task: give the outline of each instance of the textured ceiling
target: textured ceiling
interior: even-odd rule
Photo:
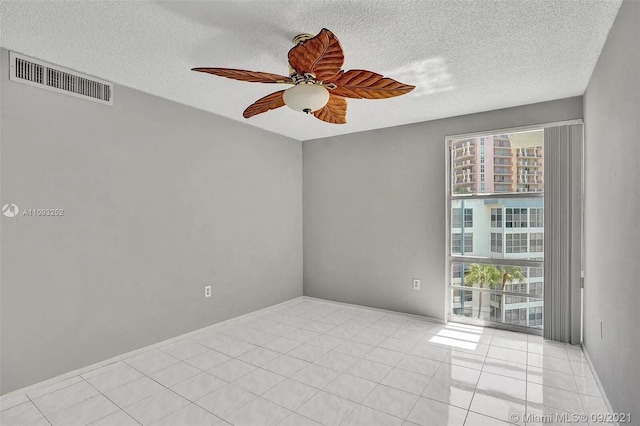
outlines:
[[[16,51],[287,136],[305,140],[544,101],[583,94],[621,1],[378,1],[360,0],[356,1],[212,1],[139,2],[101,1],[0,2],[0,45]],[[204,66],[238,68],[288,74],[287,52],[293,46],[292,39],[297,33],[318,33],[324,26],[336,34],[345,52],[344,69],[368,69],[418,87],[410,94],[386,100],[348,100],[347,125],[331,125],[282,107],[247,120],[241,117],[244,109],[256,99],[287,86],[240,82],[190,71],[192,67]]]

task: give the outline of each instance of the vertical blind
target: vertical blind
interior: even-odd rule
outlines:
[[[581,254],[582,216],[581,212],[582,198],[582,123],[544,128],[544,223],[545,227],[544,242],[544,338],[561,342],[576,344],[580,343],[581,309]]]

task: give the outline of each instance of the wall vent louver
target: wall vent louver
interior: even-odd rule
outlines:
[[[113,84],[103,80],[67,69],[10,51],[10,80],[47,89],[53,91],[66,94],[104,104],[113,105]]]

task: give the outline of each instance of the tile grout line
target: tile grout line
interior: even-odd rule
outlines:
[[[105,394],[98,389],[90,383],[84,378],[82,376],[82,378],[87,384],[93,388],[101,395],[117,407],[120,411],[124,412],[127,416],[131,417],[136,423],[141,424],[127,412],[121,407],[112,400]],[[114,413],[110,413],[105,416],[99,419],[97,419],[89,424],[94,423]],[[121,385],[123,386],[132,382],[140,379],[136,379],[132,381]],[[121,386],[114,388],[115,389],[119,387]],[[132,368],[134,367],[129,366]]]
[[[478,373],[478,378],[475,383],[474,388],[473,394],[469,403],[467,410],[467,415],[465,418],[465,422],[466,424],[466,419],[471,411],[471,407],[477,391],[477,386],[479,382],[480,378],[482,374],[482,372],[481,370],[479,375]],[[483,366],[484,368],[484,363],[485,361],[483,359]],[[486,356],[485,359],[486,361]]]
[[[61,413],[89,400],[100,395],[94,395],[83,399],[69,406],[50,413],[48,414],[51,416]],[[73,376],[75,377],[79,377],[79,381],[72,384],[55,390],[42,395],[34,399],[36,400],[47,396],[59,391],[63,390],[81,383],[86,381],[80,376]],[[41,413],[46,420],[51,424],[51,423],[47,417],[40,409],[34,401],[29,396],[25,394],[26,396],[32,403]],[[89,386],[98,392],[98,394],[102,394],[99,391],[89,384],[87,383]]]
[[[29,396],[25,394],[25,395],[31,403],[34,406],[49,425],[52,425],[50,421],[49,420],[40,409],[33,401]]]
[[[142,399],[131,404],[128,406],[132,406],[145,400],[152,397],[157,395],[165,390],[167,390],[171,392],[175,395],[187,401],[192,404],[204,409],[205,408],[201,407],[193,401],[179,394],[172,389],[164,385],[140,370],[133,366],[126,364],[142,374],[146,377],[159,385],[165,389],[161,390],[153,394],[147,396]],[[189,404],[181,407],[176,410],[169,413],[153,422],[155,423],[169,416],[174,414],[178,411],[189,405]],[[126,412],[126,414],[133,418],[133,416],[126,411],[125,408],[120,407],[116,404],[122,411]],[[207,372],[202,370],[198,368],[201,372]],[[210,414],[220,418],[213,413]],[[137,422],[141,424],[138,420],[134,418]],[[166,354],[170,356],[172,355]],[[159,371],[164,369],[160,369]],[[187,378],[185,381],[189,379]],[[205,411],[209,411],[205,409]]]
[[[131,381],[118,386],[108,390],[113,390],[132,383],[145,377],[150,380],[156,383],[164,389],[158,391],[130,404],[129,407],[149,398],[159,394],[165,390],[168,390],[179,397],[187,401],[192,404],[197,405],[192,401],[185,397],[177,393],[170,388],[164,385],[153,378],[147,374],[135,367],[129,364],[124,360],[122,360],[126,365],[140,373],[143,377],[138,378]],[[122,411],[130,417],[132,417],[137,423],[142,424],[126,411],[126,407],[122,407],[109,398],[108,396],[87,382],[90,385]],[[155,420],[158,421],[163,418],[173,414],[186,406],[184,406],[179,408],[175,411],[168,414],[159,419]],[[207,371],[197,368],[201,372],[205,372]],[[182,381],[185,381],[195,376],[192,376]],[[165,368],[168,368],[178,363],[176,363]],[[161,372],[164,369],[156,370]],[[170,357],[172,355],[164,353]],[[177,360],[180,362],[182,360]],[[83,380],[87,380],[83,378]]]
[[[102,360],[87,366],[82,367],[59,375],[24,387],[7,393],[0,396],[0,402],[44,388],[63,382],[74,377],[79,376],[115,363],[131,357],[136,356],[167,345],[185,340],[205,333],[232,325],[241,324],[249,318],[264,314],[264,312],[286,307],[290,305],[294,306],[304,302],[303,296],[297,296],[297,297],[266,307],[215,323],[167,339]]]
[[[224,333],[225,327],[213,329],[210,331],[222,332],[223,335],[227,336],[233,340],[250,344],[256,346],[249,351],[241,353],[236,356],[230,356],[230,358],[227,362],[234,360],[237,360],[241,362],[247,362],[240,359],[241,356],[254,350],[258,349],[271,350],[264,346],[270,342],[281,338],[285,338],[298,330],[306,330],[304,327],[308,326],[314,322],[322,322],[332,327],[326,329],[322,332],[319,332],[308,330],[317,334],[316,336],[303,342],[296,340],[300,345],[308,344],[326,350],[324,354],[312,361],[309,361],[303,358],[302,360],[310,365],[322,366],[326,368],[330,368],[316,362],[327,354],[332,353],[336,353],[355,358],[357,359],[354,364],[350,365],[346,370],[335,370],[338,374],[336,377],[322,388],[315,388],[320,392],[326,392],[331,395],[341,398],[341,396],[325,390],[327,386],[337,380],[339,377],[349,373],[350,368],[363,360],[368,360],[364,357],[376,348],[382,350],[394,352],[402,355],[397,363],[390,365],[383,363],[381,363],[391,369],[378,381],[372,381],[375,383],[375,387],[369,391],[362,401],[355,404],[355,406],[344,418],[340,423],[344,423],[349,416],[351,416],[358,406],[362,406],[395,417],[391,414],[375,408],[367,406],[361,403],[379,386],[384,384],[382,382],[396,368],[416,374],[423,374],[397,366],[411,355],[417,358],[424,359],[438,363],[438,369],[444,365],[456,366],[457,365],[447,361],[447,355],[444,360],[435,359],[411,353],[418,345],[422,344],[424,338],[432,334],[430,332],[422,333],[421,338],[416,340],[407,338],[407,339],[396,337],[396,333],[401,330],[412,331],[408,326],[409,319],[398,318],[397,313],[390,312],[384,315],[378,317],[372,321],[359,320],[355,319],[364,313],[356,307],[355,312],[349,312],[348,317],[344,315],[335,315],[335,319],[330,322],[323,322],[322,319],[327,319],[337,312],[341,312],[342,309],[333,310],[321,316],[316,314],[304,315],[309,313],[298,310],[298,312],[290,311],[286,309],[279,310],[273,309],[265,309],[262,315],[248,315],[255,318],[251,321],[239,322],[233,326],[248,330],[261,331],[266,331],[262,328],[253,327],[248,323],[252,322],[259,321],[261,317],[266,317],[270,314],[279,313],[293,319],[301,319],[306,320],[307,323],[298,321],[288,322],[286,318],[281,321],[274,321],[267,319],[265,321],[273,322],[272,326],[278,324],[287,325],[294,328],[292,331],[286,334],[270,333],[277,337],[264,341],[259,344],[253,343],[256,341],[251,338],[251,333],[248,335],[244,334],[234,339],[234,338]],[[353,339],[360,334],[366,332],[370,329],[377,326],[385,328],[381,329],[382,333],[370,332],[383,338],[374,345],[365,344],[372,347],[366,352],[361,355],[354,355],[350,353],[345,353],[335,349],[346,343],[353,342],[364,344]],[[494,334],[490,334],[491,338],[489,343],[484,344],[488,347],[487,351],[487,355],[479,356],[482,360],[482,367],[478,370],[472,367],[470,367],[479,372],[478,377],[471,400],[470,405],[478,392],[477,386],[482,375],[482,373],[491,374],[495,374],[501,377],[506,377],[517,380],[522,380],[509,376],[505,376],[499,373],[488,372],[484,370],[487,359],[506,362],[507,361],[494,358],[490,358],[487,356],[489,351],[492,347],[519,351],[511,347],[502,346],[498,345],[494,345],[492,341],[495,336]],[[304,401],[294,410],[289,410],[288,408],[262,397],[263,394],[276,386],[284,380],[292,380],[298,382],[298,380],[291,377],[298,372],[294,372],[290,377],[276,372],[272,372],[283,378],[281,379],[283,380],[266,390],[260,396],[250,391],[249,392],[257,396],[239,407],[230,414],[237,412],[257,398],[262,398],[272,403],[299,415],[302,415],[296,411],[296,410],[307,403],[309,399],[313,398],[315,394]],[[527,340],[525,353],[527,357],[527,361],[525,365],[525,381],[525,413],[528,412],[528,400],[529,396],[528,389],[528,384],[535,382],[530,382],[529,378],[531,374],[529,368],[529,356],[532,355],[547,357],[544,353],[540,354],[529,352],[530,346],[533,342]],[[199,370],[199,374],[203,373],[212,375],[214,377],[219,378],[208,371],[211,369],[204,370],[189,363],[186,361],[198,355],[196,355],[183,359],[174,356],[166,352],[162,348],[169,345],[168,344],[155,348],[159,352],[167,356],[176,360],[176,363],[162,368],[157,371],[162,371],[180,363],[192,366]],[[567,352],[565,352],[570,363],[573,378],[572,381],[576,387],[576,391],[569,390],[552,386],[550,387],[559,391],[577,394],[581,401],[581,405],[584,411],[584,405],[582,399],[582,395],[589,396],[589,395],[581,393],[577,386],[578,376],[575,375],[574,363]],[[172,393],[194,405],[204,409],[190,399],[178,394],[169,387],[164,385],[145,373],[133,366],[127,363],[127,358],[123,358],[121,361],[126,365],[138,372],[152,381],[159,384],[164,390],[170,390]],[[400,351],[381,346],[384,342],[391,338],[400,340],[411,344],[411,348],[407,351]],[[340,344],[329,348],[311,343],[308,342],[321,336],[325,336],[340,340]],[[197,344],[209,350],[229,356],[218,350],[202,344],[197,341],[193,344]],[[351,321],[357,321],[367,325],[365,327],[352,327],[351,324],[346,324]],[[283,357],[284,355],[291,356],[293,355],[287,355],[296,348],[293,348],[287,352],[273,351],[278,353],[278,356],[274,360]],[[422,393],[417,396],[417,400],[409,411],[404,420],[408,417],[422,397]],[[351,331],[345,332],[351,336],[345,339],[346,334],[342,333],[342,331],[331,334],[327,334],[337,329],[343,330],[348,329]],[[478,356],[478,353],[461,349],[462,353]],[[85,382],[95,389],[85,378],[79,375],[80,381],[75,383]],[[152,348],[146,351],[143,351],[133,356],[138,356],[155,350]],[[175,343],[184,342],[192,337],[186,337],[182,339],[177,339]],[[249,363],[253,367],[271,371],[264,368],[265,364],[259,366]],[[192,378],[196,375],[185,378],[172,386],[174,386]],[[165,415],[156,421],[171,415],[185,407],[181,407],[174,412]],[[561,371],[545,369],[543,366],[540,370],[561,373]],[[383,385],[400,391],[407,392],[404,389],[400,389],[393,386]],[[105,396],[109,401],[113,403],[113,401],[100,391],[96,389],[99,394]],[[469,405],[465,418],[465,422],[471,410]],[[52,392],[62,390],[74,384],[70,384]],[[251,374],[249,372],[234,379],[234,382],[247,374]],[[547,355],[550,357],[556,359],[565,359],[561,357],[556,357],[552,355]],[[114,403],[115,406],[129,415],[125,410]],[[433,378],[433,374],[425,387],[426,389]],[[451,354],[453,349],[448,347],[447,353]],[[144,400],[157,394],[153,394],[141,399]],[[29,396],[25,394],[29,401],[35,405]],[[217,391],[217,389],[204,395],[203,397]],[[437,344],[433,344],[436,347],[444,347]],[[316,309],[311,309],[311,313],[316,312]],[[218,365],[224,364],[224,362],[211,367],[214,368]],[[387,334],[388,329],[394,330]],[[106,367],[111,364],[105,364],[102,368]],[[543,382],[540,386],[547,387]],[[47,418],[43,415],[46,421],[50,423]],[[434,400],[432,398],[425,397],[423,398]],[[291,305],[292,308],[299,304]],[[317,308],[317,312],[321,310],[321,308]],[[76,375],[68,378],[73,379]],[[307,383],[299,382],[308,386]],[[443,403],[442,401],[433,400],[441,403]],[[348,307],[344,309],[351,311]],[[352,330],[356,333],[350,334]],[[432,344],[427,342],[424,342],[424,344]],[[348,397],[343,399],[349,401]],[[293,357],[300,360],[302,358]],[[221,381],[226,383],[226,379]],[[118,387],[126,385],[126,383],[119,386]],[[417,395],[412,392],[407,393]],[[444,403],[445,404],[458,407],[450,404]],[[590,364],[588,367],[591,372]],[[95,377],[101,376],[103,374],[100,374]],[[453,361],[453,359],[449,359],[448,361]],[[327,303],[323,303],[323,305],[327,305]],[[86,401],[86,400],[79,402],[81,403]],[[481,413],[480,413],[480,415],[486,415]],[[209,412],[206,408],[205,411]],[[310,319],[309,317],[315,317]],[[578,359],[576,362],[580,362]],[[597,398],[594,395],[593,398]],[[107,374],[108,372],[102,373]],[[503,337],[508,338],[508,336]],[[567,350],[565,346],[565,351]],[[133,358],[132,356],[128,358]],[[492,416],[487,416],[492,418]],[[94,421],[99,421],[99,419]],[[303,302],[298,303],[302,304]],[[50,385],[54,386],[55,384]]]
[[[356,403],[355,407],[341,420],[340,424],[344,423],[349,416],[360,406],[363,406],[369,408],[371,407],[364,406],[360,401],[360,403]],[[339,378],[340,376],[338,376],[331,382],[326,385],[321,389],[319,391],[321,392],[325,392],[331,395],[333,395],[337,397],[342,398],[341,396],[337,395],[325,390],[326,387],[331,383]],[[356,333],[356,335],[370,327],[381,320],[384,317],[382,317],[364,329],[362,330],[358,330],[358,333]],[[382,384],[378,382],[374,388],[370,391],[367,394],[362,400],[363,402],[371,392],[373,392],[377,386]],[[344,324],[344,322],[348,321],[348,319],[344,321],[343,321],[335,327],[332,330],[343,324]],[[348,367],[348,369],[342,372],[340,372],[341,376],[342,374],[348,374],[346,373],[349,369]],[[347,341],[351,341],[352,336],[351,338],[347,339],[345,339],[345,343]],[[336,348],[334,347],[333,349],[329,349],[328,353],[334,350]],[[356,315],[352,315],[349,319],[352,318],[357,315],[356,313]],[[298,408],[303,405],[305,404],[303,402]],[[311,364],[312,364],[316,363],[315,362],[314,360]],[[367,354],[373,350],[372,348]],[[363,359],[363,356],[358,358]],[[346,398],[343,398],[348,401],[350,401]],[[378,347],[380,346],[374,346],[374,348]],[[388,413],[384,413],[388,415],[390,414]],[[308,399],[310,400],[313,396]],[[380,349],[384,349],[386,348],[382,348]],[[326,334],[326,331],[325,333],[322,334]],[[325,349],[327,348],[322,348]]]

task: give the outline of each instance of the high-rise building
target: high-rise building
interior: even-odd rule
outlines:
[[[543,176],[544,168],[542,138],[541,132],[518,133],[457,139],[452,142],[452,183],[453,193],[485,193],[508,192],[542,192],[544,187]]]

